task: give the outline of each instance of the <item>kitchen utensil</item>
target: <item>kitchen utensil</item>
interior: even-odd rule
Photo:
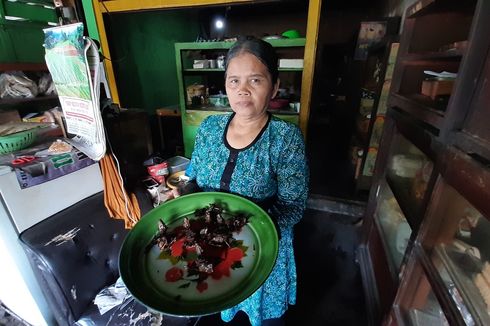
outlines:
[[[35,157],[31,155],[26,155],[28,156],[20,156],[16,158],[11,162],[13,166],[19,165],[23,165],[23,164],[31,162],[35,160]]]
[[[268,277],[275,263],[278,250],[278,236],[274,224],[265,211],[251,201],[235,195],[216,192],[203,192],[183,196],[160,205],[143,216],[126,237],[120,253],[119,270],[124,283],[134,298],[152,310],[175,316],[200,316],[218,312],[236,305],[248,297],[258,289]],[[173,265],[166,259],[162,259],[158,246],[154,245],[149,251],[145,250],[158,231],[158,223],[160,219],[171,229],[182,224],[183,218],[192,214],[197,210],[215,203],[224,208],[224,215],[242,213],[250,216],[249,221],[239,234],[234,233],[234,238],[243,241],[242,245],[246,247],[246,255],[242,259],[240,268],[230,269],[230,275],[217,279],[210,278],[206,280],[208,288],[200,293],[193,282],[169,282],[167,278],[171,272],[183,266],[186,262],[177,262]]]
[[[32,144],[36,138],[36,134],[34,129],[31,129],[0,137],[0,154],[5,154],[20,150],[25,148]]]

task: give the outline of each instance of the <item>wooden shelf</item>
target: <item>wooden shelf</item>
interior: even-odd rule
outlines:
[[[410,53],[402,56],[401,61],[406,63],[412,61],[424,61],[447,60],[461,60],[461,59],[465,52],[462,50],[450,50],[452,51],[437,52],[415,53]]]
[[[211,72],[217,72],[224,73],[225,70],[224,69],[216,68],[201,68],[197,69],[191,68],[189,69],[184,69],[183,72],[190,73],[194,73]]]
[[[47,65],[44,63],[0,63],[0,72],[3,71],[44,71],[48,71]]]
[[[213,50],[228,49],[236,42],[232,41],[223,41],[219,42],[192,42],[176,43],[176,50]],[[265,40],[269,43],[275,47],[301,47],[305,46],[306,42],[306,38],[297,38],[295,39],[279,39]]]
[[[224,73],[225,70],[224,69],[216,68],[209,68],[195,69],[192,68],[188,69],[184,69],[183,72],[188,73],[197,74],[195,73],[211,72],[215,72]],[[303,70],[303,68],[278,68],[278,71],[281,72],[302,72]]]
[[[32,98],[12,98],[0,99],[0,106],[5,105],[14,105],[18,104],[31,103],[47,101],[53,101],[58,100],[58,96],[56,95],[50,95],[48,96],[40,96]]]
[[[203,112],[201,111],[218,112],[233,112],[231,108],[232,107],[225,107],[207,106],[204,106],[200,107],[187,107],[186,110],[187,112],[191,111],[198,111]],[[274,110],[268,109],[267,111],[271,113],[271,114],[290,115],[298,115],[300,114],[296,112],[291,110]]]
[[[429,14],[465,9],[469,10],[473,8],[476,1],[447,0],[443,1],[431,0],[419,0],[407,9],[406,14],[406,18],[411,18],[423,16]]]
[[[444,112],[436,109],[436,102],[425,96],[417,94],[407,95],[396,94],[392,94],[391,99],[390,105],[397,107],[410,114],[420,120],[438,129],[442,128],[444,117]]]

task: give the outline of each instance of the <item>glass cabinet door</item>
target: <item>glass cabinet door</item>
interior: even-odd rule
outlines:
[[[409,242],[412,233],[412,229],[407,221],[407,220],[387,183],[382,180],[380,187],[380,191],[378,199],[378,204],[376,209],[374,218],[383,242],[384,247],[390,266],[389,266],[395,280],[397,280],[403,258]]]
[[[424,244],[430,255],[432,262],[444,284],[451,299],[467,325],[490,325],[490,222],[456,190],[441,179],[436,189],[440,194],[429,216],[434,222],[430,225]]]
[[[404,322],[400,324],[427,326],[450,326],[435,295],[426,275],[418,260],[411,259],[411,265],[404,276],[405,279],[395,303],[395,310],[397,313],[397,317]]]
[[[395,133],[391,146],[390,151],[387,168],[387,180],[391,187],[402,209],[410,222],[414,220],[421,209],[422,204],[433,169],[433,164],[429,158],[418,148],[399,133]]]

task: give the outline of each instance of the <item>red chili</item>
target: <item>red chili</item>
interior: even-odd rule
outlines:
[[[243,257],[244,256],[243,251],[239,248],[234,247],[229,249],[226,256],[226,261],[234,262],[236,261],[240,261]]]
[[[183,247],[185,240],[185,238],[181,238],[173,243],[171,247],[171,255],[174,257],[178,257],[182,255],[183,253]]]
[[[169,282],[175,282],[183,278],[183,270],[177,267],[172,267],[166,272],[165,277],[166,281]]]

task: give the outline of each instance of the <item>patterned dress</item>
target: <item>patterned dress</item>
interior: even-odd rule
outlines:
[[[296,304],[296,269],[293,248],[293,226],[302,218],[308,191],[308,170],[306,162],[304,144],[301,132],[296,126],[270,115],[267,123],[253,142],[245,148],[237,150],[231,147],[226,140],[226,132],[233,114],[211,116],[203,121],[196,136],[195,147],[189,167],[186,172],[189,177],[196,180],[199,187],[205,191],[223,191],[241,195],[257,203],[266,209],[274,220],[280,231],[279,252],[273,271],[263,285],[251,296],[236,306],[221,312],[221,318],[225,321],[231,321],[239,310],[244,311],[249,317],[252,326],[261,325],[262,320],[282,317],[289,304]]]

